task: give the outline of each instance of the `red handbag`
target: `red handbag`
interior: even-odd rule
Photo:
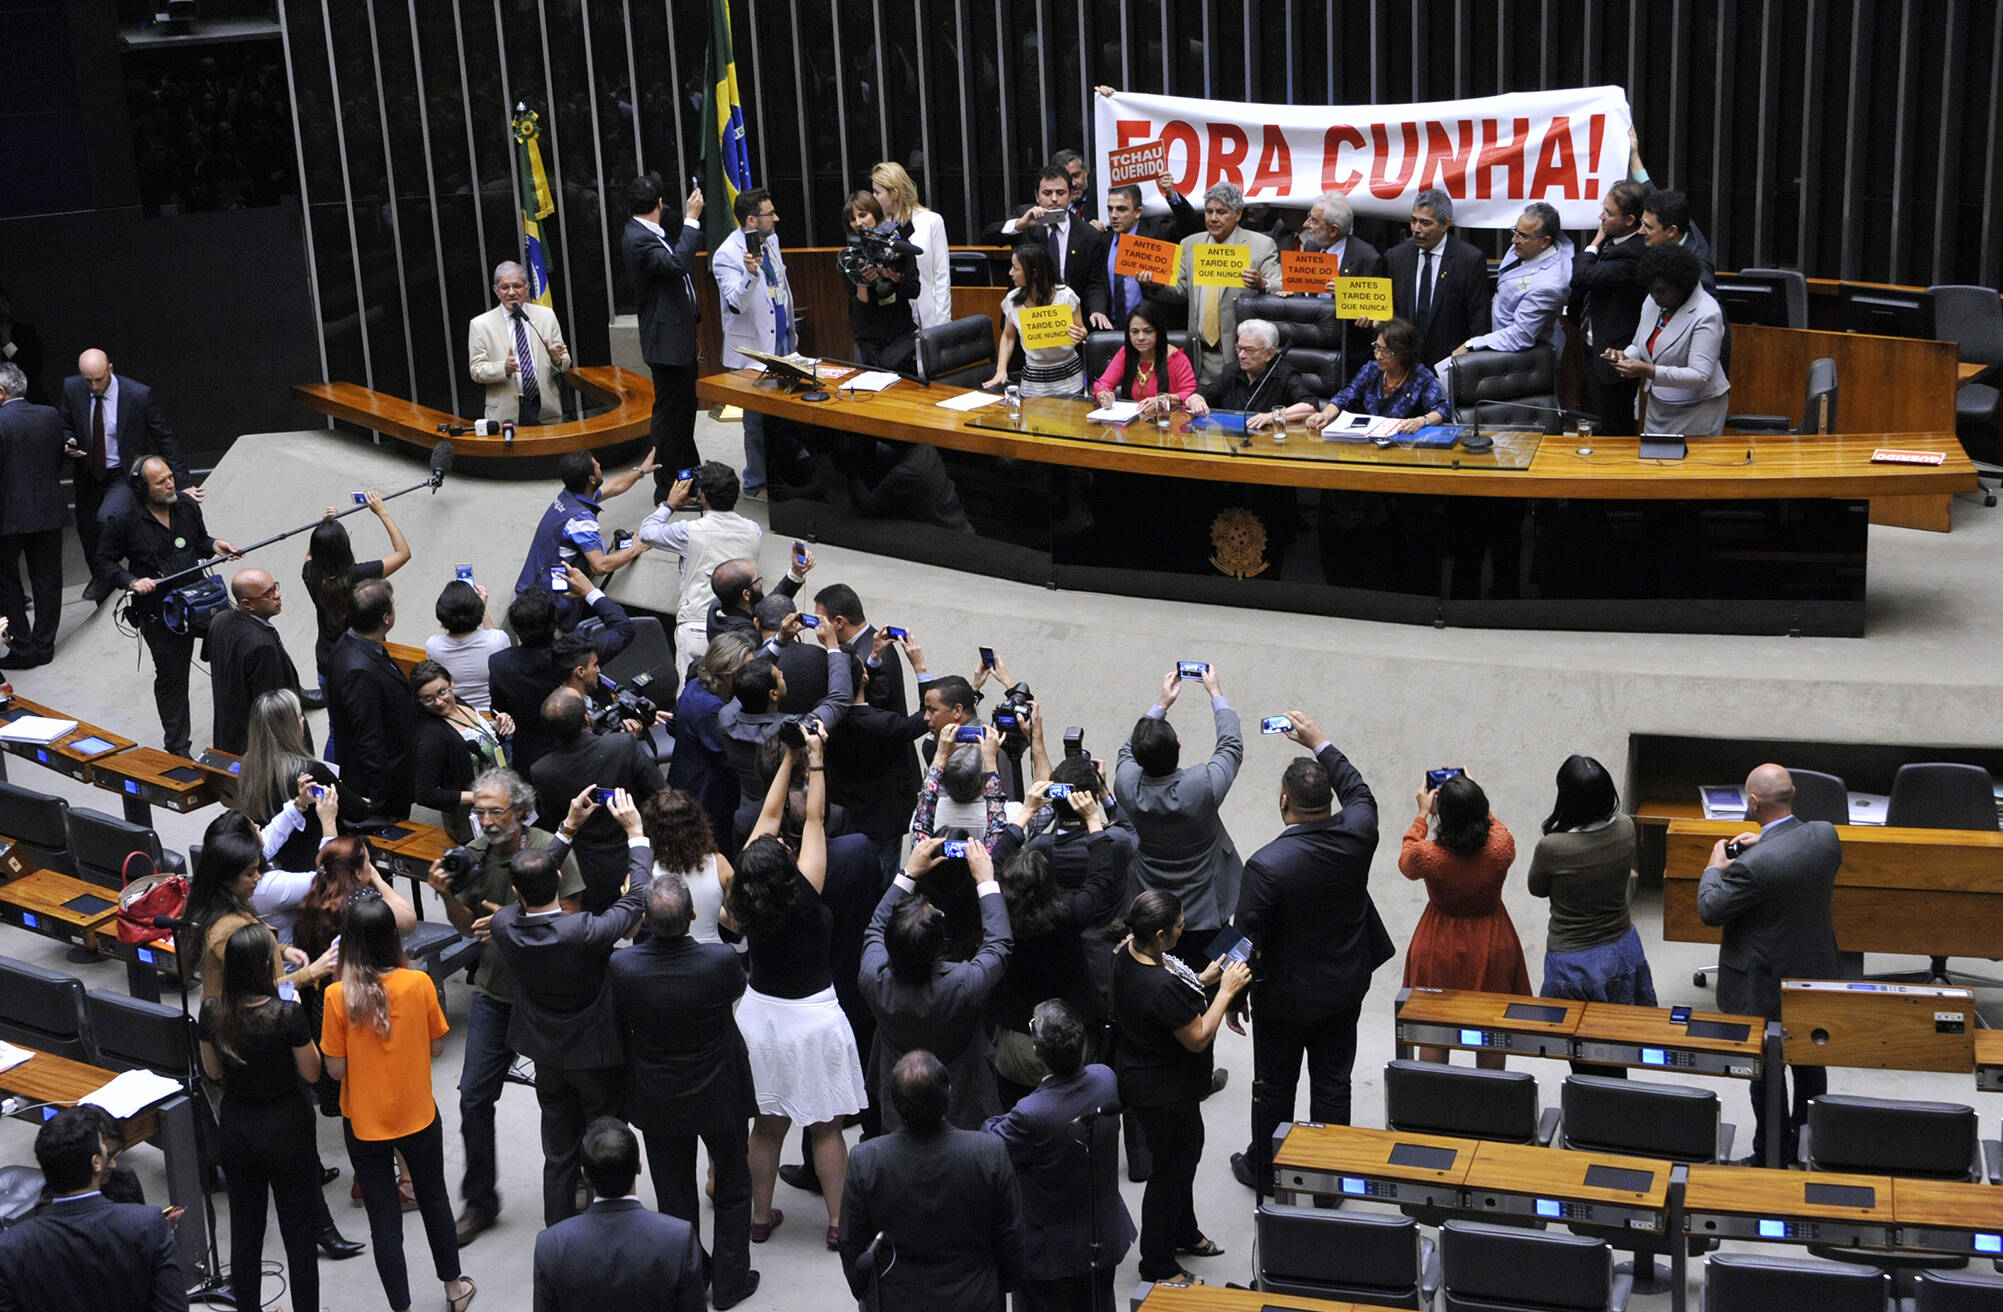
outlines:
[[[185,914],[190,894],[190,883],[185,876],[157,871],[150,856],[144,852],[136,851],[129,854],[121,870],[123,885],[117,912],[117,935],[120,942],[126,944],[144,944],[170,937],[174,931],[154,926],[155,916],[166,916],[179,920]],[[140,861],[144,872],[134,878],[132,864]]]

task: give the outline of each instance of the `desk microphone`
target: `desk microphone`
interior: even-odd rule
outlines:
[[[156,929],[173,930],[191,929],[195,927],[194,922],[190,920],[167,915],[155,915],[151,921],[151,926]]]
[[[1482,435],[1480,431],[1478,404],[1463,419],[1463,403],[1461,399],[1461,371],[1450,360],[1448,364],[1450,401],[1454,410],[1454,422],[1470,424],[1472,432],[1461,440],[1462,449],[1471,453],[1485,452],[1493,448],[1493,440]]]
[[[1596,425],[1601,422],[1600,415],[1572,408],[1547,406],[1515,401],[1497,401],[1498,405],[1512,409],[1558,416],[1561,425],[1568,417],[1589,420]],[[1594,453],[1592,447],[1582,446],[1575,453],[1586,457]]]
[[[1248,422],[1243,445],[1247,447],[1251,446],[1251,433],[1249,425],[1249,417],[1257,411],[1254,403],[1275,374],[1279,366],[1290,352],[1292,343],[1282,345],[1264,375],[1248,397],[1244,407]]]

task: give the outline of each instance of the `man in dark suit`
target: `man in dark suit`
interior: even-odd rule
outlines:
[[[779,708],[787,714],[800,714],[808,711],[826,695],[827,655],[818,643],[799,639],[804,626],[794,596],[773,594],[760,601],[754,611],[754,623],[760,645],[755,654],[775,660],[785,680],[786,691]]]
[[[651,750],[632,734],[622,730],[602,733],[589,731],[585,699],[570,687],[560,687],[547,697],[540,712],[543,725],[554,746],[534,762],[530,776],[537,789],[539,812],[545,816],[558,816],[582,790],[593,789],[623,789],[640,805],[665,786]],[[628,866],[626,836],[610,812],[602,808],[592,811],[577,830],[571,846],[584,879],[583,910],[603,912],[618,899]]]
[[[631,799],[621,790],[608,808],[626,833],[629,851],[628,892],[603,913],[566,913],[559,902],[560,864],[579,825],[600,806],[586,793],[573,800],[553,842],[543,852],[523,851],[510,860],[510,876],[518,900],[493,913],[490,950],[499,951],[515,973],[518,991],[509,1022],[508,1047],[537,1063],[536,1092],[541,1111],[545,1226],[575,1214],[581,1141],[586,1126],[600,1117],[622,1114],[626,1081],[619,1024],[606,983],[606,964],[619,940],[630,935],[639,923],[652,870],[652,852]]]
[[[39,1215],[0,1234],[0,1312],[43,1312],[55,1309],[99,1309],[103,1312],[184,1312],[189,1306],[186,1281],[171,1227],[159,1209],[141,1204],[108,1202],[99,1191],[111,1168],[113,1150],[99,1135],[96,1123],[80,1109],[70,1108],[42,1125],[35,1139],[35,1157],[54,1199]]]
[[[868,668],[870,685],[865,700],[868,705],[889,710],[900,716],[911,713],[902,668],[896,654],[894,641],[886,637],[879,644],[877,628],[869,624],[859,595],[848,584],[836,583],[823,588],[814,595],[814,612],[823,624],[832,626],[842,648],[862,660]]]
[[[883,668],[895,666],[897,657],[887,654],[876,672],[851,652],[849,657],[851,678],[856,687],[852,703],[828,738],[829,798],[846,809],[854,829],[867,836],[889,860],[894,860],[903,834],[909,829],[922,773],[914,744],[928,732],[922,714],[905,715],[885,706],[870,704],[870,692]]]
[[[850,1153],[842,1200],[838,1247],[852,1292],[862,1299],[868,1284],[856,1262],[880,1232],[893,1252],[879,1281],[881,1312],[933,1312],[947,1308],[968,1312],[1000,1312],[1005,1292],[1018,1286],[1023,1272],[1023,1240],[1018,1186],[1005,1144],[997,1136],[950,1127],[945,1118],[953,1094],[945,1068],[929,1051],[917,1050],[899,1060],[888,1081],[890,1099],[903,1123],[901,1129],[858,1145]]]
[[[329,659],[327,699],[332,739],[344,789],[368,798],[370,815],[400,819],[407,817],[414,799],[413,760],[414,702],[406,680],[386,652],[386,639],[395,622],[393,585],[387,579],[365,581],[354,588],[348,629],[337,642]]]
[[[1391,248],[1384,256],[1385,273],[1393,279],[1393,314],[1418,326],[1424,341],[1419,359],[1429,366],[1448,357],[1454,349],[1472,337],[1490,331],[1492,290],[1484,257],[1474,246],[1452,235],[1452,201],[1443,190],[1431,188],[1421,192],[1413,204],[1410,239]],[[1358,321],[1366,331],[1375,331],[1375,323]]]
[[[640,1167],[639,1145],[630,1129],[613,1117],[593,1121],[584,1133],[581,1152],[583,1172],[599,1197],[584,1213],[559,1222],[536,1236],[533,1265],[533,1310],[537,1312],[699,1312],[705,1307],[703,1271],[695,1230],[690,1222],[646,1210],[633,1191]],[[718,1309],[732,1305],[718,1300]]]
[[[1137,1234],[1118,1187],[1117,1079],[1108,1065],[1082,1063],[1087,1039],[1085,1024],[1060,1000],[1040,1003],[1030,1021],[1034,1053],[1050,1073],[1006,1114],[989,1119],[984,1129],[1006,1143],[1017,1177],[1023,1208],[1025,1278],[1017,1306],[1113,1312],[1115,1273]]]
[[[79,355],[78,374],[65,378],[60,405],[66,452],[72,458],[76,521],[86,560],[94,560],[104,521],[119,515],[137,499],[125,476],[138,457],[158,455],[166,460],[180,486],[199,503],[203,493],[194,487],[178,442],[149,386],[115,373],[107,353],[94,347]],[[112,585],[95,577],[84,595],[94,602],[109,594]]]
[[[0,668],[29,668],[50,662],[61,620],[63,495],[60,485],[64,447],[60,417],[53,408],[28,401],[29,379],[21,365],[0,362],[0,615],[6,618],[11,634],[9,651],[0,658]],[[20,565],[26,559],[28,587],[22,587]],[[32,593],[34,620],[30,627],[27,605]]]
[[[645,1138],[659,1210],[699,1228],[695,1143],[700,1139],[715,1170],[713,1251],[707,1265],[715,1308],[727,1308],[748,1297],[759,1287],[759,1273],[749,1267],[751,1185],[748,1167],[748,1123],[758,1110],[747,1051],[732,1010],[747,986],[737,953],[725,944],[696,942],[688,933],[693,911],[689,890],[680,874],[664,873],[650,884],[645,908],[649,938],[613,955],[607,969],[608,983],[626,1050],[629,1117]]]
[[[539,587],[518,595],[508,606],[507,616],[518,645],[494,652],[488,663],[491,709],[510,715],[516,726],[512,755],[512,768],[527,778],[537,760],[553,746],[541,721],[541,706],[550,693],[570,679],[574,666],[560,662],[555,653],[559,611],[554,595]],[[601,627],[582,637],[604,662],[628,646],[634,634],[634,623],[618,603],[597,589],[584,593],[590,614],[601,621]],[[574,569],[570,579],[572,590],[591,585]]]
[[[1011,218],[988,229],[984,236],[993,244],[1040,244],[1051,254],[1061,282],[1070,287],[1081,299],[1081,315],[1104,319],[1108,311],[1105,269],[1101,256],[1104,236],[1085,218],[1072,212],[1070,177],[1064,168],[1053,163],[1045,167],[1038,177],[1035,203],[1019,207]]]
[[[762,642],[755,619],[756,606],[767,597],[758,563],[751,558],[736,558],[721,562],[712,570],[710,584],[715,600],[705,618],[705,635],[712,640],[722,633],[735,631],[756,647]],[[795,597],[813,565],[813,554],[809,552],[804,564],[789,557],[788,574],[772,589],[772,595]]]
[[[698,353],[696,325],[701,318],[690,273],[696,253],[703,244],[700,219],[705,203],[700,189],[691,192],[683,205],[683,224],[672,235],[662,227],[663,189],[659,175],[650,173],[636,179],[628,188],[630,216],[621,238],[625,262],[634,284],[641,350],[651,374],[655,400],[652,415],[652,443],[660,463],[655,475],[656,503],[664,499],[677,470],[702,463],[694,439]]]
[[[1698,914],[1704,924],[1723,927],[1715,994],[1721,1011],[1777,1019],[1781,1011],[1782,978],[1836,979],[1842,976],[1830,909],[1834,883],[1842,862],[1841,842],[1832,824],[1801,820],[1792,814],[1794,786],[1787,769],[1766,763],[1751,772],[1744,786],[1748,819],[1760,827],[1715,844],[1698,888]],[[1788,1123],[1783,1128],[1766,1125],[1766,1080],[1750,1082],[1755,1126],[1750,1164],[1765,1165],[1768,1133],[1783,1133],[1781,1162],[1792,1161],[1809,1100],[1827,1091],[1826,1069],[1819,1066],[1793,1067],[1794,1090]]]
[[[231,581],[232,607],[214,615],[203,652],[212,676],[213,717],[212,746],[240,756],[246,748],[249,712],[257,698],[268,691],[299,688],[298,672],[271,620],[283,610],[280,586],[266,571],[253,567],[239,571]]]
[[[1623,378],[1600,354],[1607,348],[1622,350],[1633,341],[1645,291],[1637,283],[1636,272],[1645,241],[1639,231],[1647,189],[1633,180],[1622,180],[1610,188],[1603,202],[1601,223],[1594,238],[1575,258],[1568,311],[1574,323],[1580,326],[1585,336],[1584,390],[1585,408],[1598,418],[1602,433],[1630,436],[1638,432],[1636,404],[1639,381]]]
[[[1283,775],[1279,801],[1285,830],[1248,860],[1233,923],[1254,945],[1254,983],[1251,991],[1255,1067],[1250,1148],[1230,1159],[1235,1178],[1263,1194],[1267,1191],[1271,1137],[1277,1125],[1294,1120],[1295,1095],[1303,1053],[1309,1072],[1310,1118],[1324,1123],[1350,1124],[1350,1080],[1360,1008],[1374,970],[1396,952],[1366,887],[1370,863],[1379,839],[1376,800],[1357,770],[1305,713],[1289,710],[1287,735],[1314,754],[1292,762]]]

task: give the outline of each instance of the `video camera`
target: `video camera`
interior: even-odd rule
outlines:
[[[624,732],[624,721],[637,721],[649,730],[653,726],[658,709],[657,704],[644,695],[644,690],[652,681],[652,673],[643,673],[634,677],[628,686],[622,687],[610,678],[601,674],[599,680],[600,694],[589,717],[589,730],[594,733]]]
[[[838,266],[845,277],[853,286],[864,286],[866,269],[896,266],[902,259],[924,254],[923,249],[900,236],[893,224],[879,228],[862,230],[851,235],[837,256]]]
[[[449,880],[450,887],[454,896],[461,896],[472,888],[482,869],[481,857],[467,846],[454,846],[446,851],[439,859],[439,864]]]

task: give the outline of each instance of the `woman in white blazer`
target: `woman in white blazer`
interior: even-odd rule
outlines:
[[[1701,286],[1701,266],[1697,256],[1678,244],[1646,249],[1638,263],[1637,280],[1649,292],[1641,308],[1635,339],[1622,353],[1609,348],[1603,355],[1623,377],[1641,380],[1641,432],[1712,436],[1722,432],[1729,405],[1729,382],[1721,358],[1728,329],[1720,306]]]
[[[942,216],[921,205],[915,185],[904,167],[894,162],[878,162],[870,173],[873,195],[891,222],[911,225],[910,241],[924,252],[918,257],[919,289],[910,299],[917,327],[928,328],[949,322],[953,317],[951,305],[949,244]]]

